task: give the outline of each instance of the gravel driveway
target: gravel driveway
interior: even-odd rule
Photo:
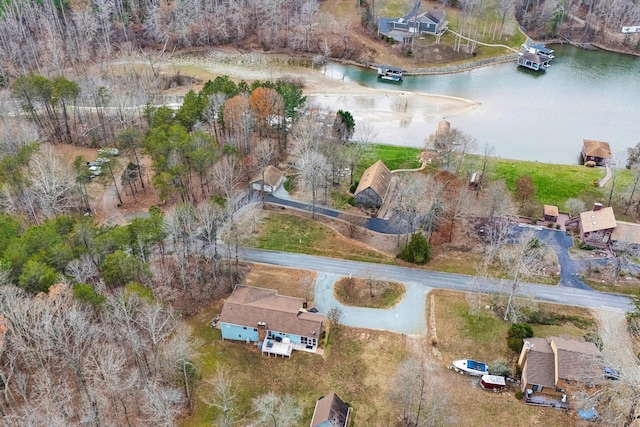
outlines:
[[[333,290],[335,282],[343,276],[338,274],[328,273],[319,273],[317,277],[314,302],[319,311],[326,314],[332,307],[339,307],[343,313],[343,324],[347,326],[388,331],[412,335],[426,335],[426,296],[432,288],[413,282],[402,282],[406,289],[404,297],[400,303],[391,309],[377,309],[347,306],[340,303],[335,299]]]

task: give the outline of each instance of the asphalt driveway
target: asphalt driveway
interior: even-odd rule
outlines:
[[[317,275],[314,300],[317,309],[322,313],[327,313],[332,307],[339,307],[343,313],[342,323],[347,326],[388,331],[411,335],[426,335],[426,296],[432,288],[413,282],[401,282],[405,286],[406,292],[401,302],[391,309],[377,309],[347,306],[343,305],[335,299],[333,290],[335,282],[344,275],[322,272]]]
[[[560,268],[560,279],[558,286],[568,287],[587,290],[593,290],[587,285],[580,279],[579,274],[583,267],[583,263],[570,257],[569,250],[574,244],[573,238],[565,232],[541,227],[542,226],[528,226],[521,224],[515,228],[518,232],[525,228],[533,228],[540,241],[553,249],[557,255]]]

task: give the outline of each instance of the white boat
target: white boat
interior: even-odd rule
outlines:
[[[482,376],[488,374],[487,364],[482,362],[475,361],[470,359],[463,359],[461,360],[457,360],[453,362],[453,366],[456,371],[459,372],[474,376]]]
[[[381,79],[396,82],[402,81],[403,75],[403,71],[401,68],[383,65],[378,65],[378,78]]]

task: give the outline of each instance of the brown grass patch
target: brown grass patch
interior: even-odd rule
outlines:
[[[305,298],[304,292],[301,286],[301,282],[305,276],[310,277],[314,284],[318,275],[312,271],[289,268],[271,266],[259,264],[251,264],[249,270],[243,280],[244,285],[272,289],[277,290],[280,295],[290,296],[300,298]]]
[[[392,282],[369,279],[349,277],[343,277],[337,281],[334,287],[334,294],[337,300],[343,304],[351,306],[374,308],[390,308],[394,306],[401,300],[404,295],[406,290],[402,284],[396,282]]]

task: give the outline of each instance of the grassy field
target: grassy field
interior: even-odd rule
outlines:
[[[243,245],[266,249],[333,257],[367,262],[384,263],[394,263],[393,259],[376,251],[368,249],[342,236],[330,228],[317,222],[292,215],[268,213],[261,222],[259,234],[243,241]]]
[[[491,175],[491,180],[505,179],[508,189],[514,192],[516,179],[523,176],[531,176],[536,189],[535,200],[542,204],[555,205],[562,210],[567,199],[576,198],[583,200],[588,206],[597,201],[602,201],[604,196],[608,193],[608,188],[603,189],[592,185],[595,180],[596,184],[605,174],[605,170],[601,168],[589,168],[578,165],[556,165],[536,162],[518,161],[503,159],[496,159]]]
[[[378,160],[381,159],[390,170],[401,169],[408,169],[420,167],[419,158],[422,150],[417,148],[403,147],[375,144],[368,150],[355,170],[354,179],[360,179],[365,169]]]

